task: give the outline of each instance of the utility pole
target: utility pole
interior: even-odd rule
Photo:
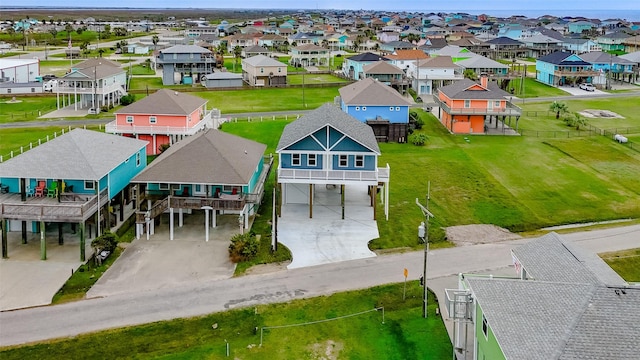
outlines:
[[[426,198],[426,207],[420,204],[416,197],[416,204],[421,210],[425,218],[424,241],[425,245],[424,254],[423,281],[423,317],[427,318],[428,293],[427,280],[427,261],[429,249],[428,237],[429,223],[430,218],[434,217],[432,213],[428,209],[430,198],[430,180],[428,183],[428,190]]]

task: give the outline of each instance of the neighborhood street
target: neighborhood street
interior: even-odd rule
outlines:
[[[5,346],[73,336],[83,333],[176,318],[201,315],[236,308],[317,296],[348,290],[366,288],[378,285],[403,281],[403,269],[408,268],[410,280],[416,280],[422,271],[423,251],[416,251],[325,265],[233,278],[226,280],[194,283],[179,287],[99,298],[58,305],[4,312],[0,313],[0,346]],[[490,273],[494,269],[503,271],[511,262],[510,249],[529,240],[524,239],[511,241],[434,250],[429,254],[428,279],[452,278],[451,283],[439,281],[438,288],[432,288],[441,299],[443,287],[456,287],[455,278],[450,277],[461,272],[475,272]],[[640,247],[640,224],[624,227],[573,233],[564,237],[591,251],[602,252]]]

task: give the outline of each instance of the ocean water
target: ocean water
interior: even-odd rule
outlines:
[[[536,18],[545,15],[551,15],[561,17],[576,17],[580,16],[593,19],[614,19],[616,18],[631,21],[640,22],[640,10],[608,10],[604,9],[600,10],[592,10],[573,9],[569,10],[482,10],[484,11],[473,10],[465,11],[460,9],[459,12],[465,12],[471,14],[478,15],[483,13],[491,16],[502,17],[508,17],[514,15],[520,15],[532,18]],[[447,11],[442,11],[449,13],[454,11],[449,10]],[[431,12],[437,12],[439,11],[428,10]]]

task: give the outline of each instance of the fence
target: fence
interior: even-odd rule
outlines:
[[[233,123],[242,122],[257,122],[270,121],[283,120],[287,121],[291,120],[295,120],[304,115],[302,114],[287,114],[283,115],[261,116],[254,116],[227,118],[221,118],[221,124],[229,122],[235,122]]]
[[[70,131],[76,127],[68,126],[67,130],[63,129],[59,132],[54,132],[53,135],[48,135],[45,137],[32,142],[25,146],[20,146],[20,148],[10,152],[6,154],[0,154],[0,163],[23,153],[41,144],[49,141]],[[100,130],[102,130],[102,124],[99,125]],[[82,128],[86,129],[86,124]]]
[[[540,138],[565,138],[588,137],[598,135],[602,135],[597,131],[592,129],[586,130],[560,130],[556,131],[552,130],[526,130],[520,129],[519,131],[522,136],[528,136]]]

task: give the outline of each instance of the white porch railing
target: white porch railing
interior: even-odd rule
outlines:
[[[115,120],[106,124],[105,127],[105,132],[117,134],[145,134],[168,135],[193,135],[207,127],[208,128],[213,128],[215,124],[211,115],[216,115],[216,119],[219,118],[219,111],[216,109],[210,111],[196,124],[190,127],[181,127],[157,125],[142,126],[131,124],[121,125],[123,124],[117,124]]]
[[[377,168],[376,171],[364,171],[342,170],[320,170],[298,169],[292,169],[278,168],[278,180],[281,181],[291,180],[306,181],[324,181],[329,182],[334,181],[339,182],[343,181],[348,182],[389,182],[390,169],[388,164],[386,168]]]
[[[122,92],[124,96],[127,94],[122,85],[117,83],[104,87],[99,87],[95,88],[89,87],[77,87],[65,85],[58,85],[55,89],[58,93],[63,94],[93,94],[100,95],[109,94],[118,91]]]

